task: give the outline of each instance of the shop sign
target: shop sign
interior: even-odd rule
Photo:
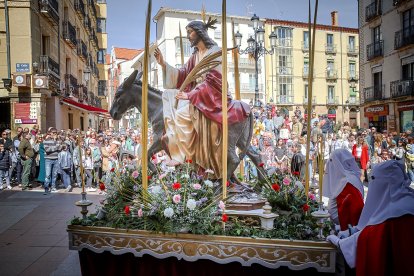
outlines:
[[[397,104],[398,110],[399,111],[403,111],[414,110],[414,101],[409,101],[405,102],[400,102]]]
[[[364,113],[365,117],[382,116],[386,116],[389,114],[388,105],[376,105],[378,106],[373,106],[365,107],[365,111]]]
[[[36,104],[34,103],[14,103],[14,120],[15,124],[37,124],[37,117]]]

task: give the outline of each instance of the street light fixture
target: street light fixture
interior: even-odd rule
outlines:
[[[243,50],[241,48],[242,35],[238,30],[235,36],[236,45],[240,54],[249,54],[254,58],[255,62],[255,98],[254,103],[255,107],[260,107],[261,105],[259,98],[258,77],[258,59],[266,54],[273,54],[276,47],[277,35],[273,30],[269,36],[271,48],[270,50],[266,49],[264,45],[264,39],[265,31],[261,25],[260,27],[260,19],[255,13],[251,19],[253,23],[254,35],[254,39],[251,35],[247,40],[247,48]]]

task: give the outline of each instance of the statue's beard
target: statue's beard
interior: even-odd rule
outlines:
[[[197,46],[197,45],[201,40],[201,39],[198,35],[197,38],[191,41],[190,39],[191,47],[193,47]]]

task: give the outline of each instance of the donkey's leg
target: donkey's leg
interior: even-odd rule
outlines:
[[[152,156],[162,150],[162,147],[161,136],[157,135],[153,137],[153,142],[152,144],[148,150],[148,166],[152,173],[155,173],[156,171],[156,166],[151,162],[152,160]]]
[[[260,155],[255,152],[252,149],[250,145],[246,153],[248,157],[249,157],[256,167],[258,171],[258,179],[261,181],[263,181],[266,174],[266,173],[262,166],[261,168],[259,165],[261,161]]]

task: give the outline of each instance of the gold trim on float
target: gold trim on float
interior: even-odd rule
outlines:
[[[131,230],[100,227],[89,227],[73,225],[69,225],[67,230],[69,234],[69,249],[79,251],[85,248],[97,253],[108,251],[116,255],[132,253],[137,257],[147,254],[160,259],[174,256],[179,260],[194,261],[202,259],[207,259],[222,264],[233,262],[238,262],[245,266],[250,266],[255,263],[270,268],[278,268],[282,266],[286,266],[293,270],[300,270],[308,268],[314,268],[321,272],[335,272],[335,262],[336,248],[327,242],[308,241],[238,237],[197,235],[180,233],[174,234],[169,233],[163,234],[140,230]]]

